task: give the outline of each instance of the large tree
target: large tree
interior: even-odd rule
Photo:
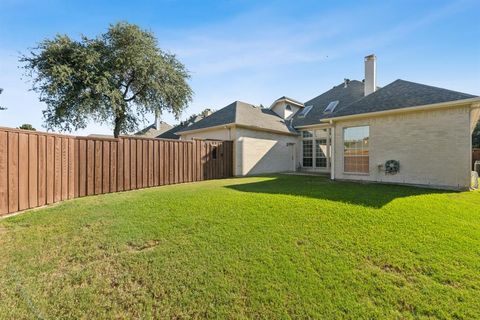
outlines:
[[[473,148],[480,148],[480,120],[477,124],[475,129],[474,130],[472,137],[472,144]]]
[[[46,102],[47,108],[43,113],[47,129],[57,129],[68,131],[86,128],[89,119],[101,123],[109,123],[113,125],[115,138],[122,133],[130,132],[136,129],[138,121],[150,113],[166,111],[172,112],[177,118],[191,100],[192,91],[187,82],[189,74],[184,65],[173,55],[160,50],[154,34],[129,23],[119,23],[110,26],[107,32],[93,39],[82,36],[78,42],[65,35],[58,35],[53,39],[44,40],[28,55],[24,55],[19,60],[25,64],[26,73],[34,78],[32,89],[39,93],[41,101]]]

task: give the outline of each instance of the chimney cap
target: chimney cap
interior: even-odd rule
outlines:
[[[376,60],[376,58],[375,54],[371,54],[366,56],[365,57],[365,61],[370,60]]]

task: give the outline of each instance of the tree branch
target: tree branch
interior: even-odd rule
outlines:
[[[143,85],[145,86],[141,86],[143,87],[129,98],[127,99],[126,100],[124,95],[124,100],[125,102],[129,102],[135,99],[146,87],[146,85]]]

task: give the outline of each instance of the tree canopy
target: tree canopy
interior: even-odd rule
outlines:
[[[107,32],[92,39],[82,36],[78,42],[65,35],[58,35],[54,38],[44,40],[29,54],[21,57],[27,75],[33,78],[32,89],[39,93],[41,101],[46,102],[47,108],[43,112],[46,128],[70,131],[85,128],[90,120],[101,123],[109,123],[113,125],[115,138],[122,133],[127,133],[136,129],[139,121],[147,114],[167,111],[173,113],[177,119],[190,102],[193,93],[187,82],[189,74],[186,68],[174,55],[161,50],[153,33],[128,23],[122,22],[110,26]]]

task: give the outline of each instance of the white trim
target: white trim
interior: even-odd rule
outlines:
[[[320,121],[329,122],[336,120],[346,120],[367,117],[386,115],[393,114],[409,112],[446,108],[464,106],[462,105],[472,104],[476,102],[480,102],[480,97],[474,97],[476,98],[471,98],[454,101],[445,102],[418,106],[402,108],[373,112],[358,114],[335,117],[324,119],[320,119]]]

